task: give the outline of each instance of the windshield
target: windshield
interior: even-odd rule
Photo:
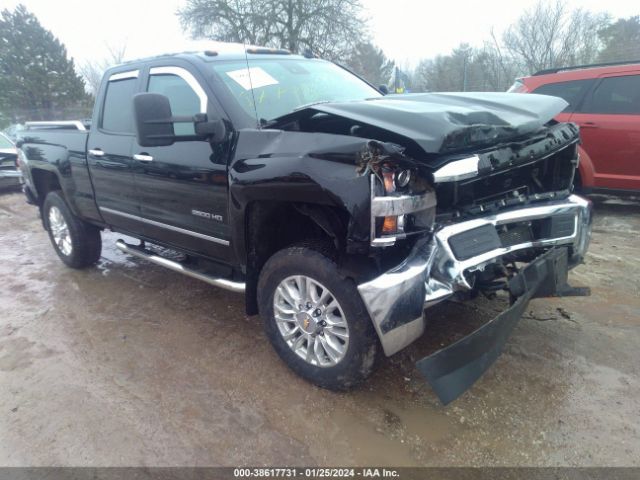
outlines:
[[[253,117],[257,114],[258,119],[268,121],[286,114],[306,105],[331,101],[346,101],[359,100],[382,96],[378,91],[354,75],[334,64],[323,60],[305,59],[249,59],[249,70],[245,60],[229,62],[215,62],[211,65],[246,113]]]
[[[509,93],[525,93],[526,91],[526,87],[523,82],[519,79],[516,79],[515,81],[507,91]]]

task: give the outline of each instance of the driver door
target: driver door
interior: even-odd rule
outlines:
[[[213,147],[208,141],[200,140],[177,142],[170,146],[154,147],[141,147],[134,139],[133,158],[135,162],[134,177],[140,198],[141,214],[145,219],[147,236],[162,243],[203,255],[223,260],[229,257],[230,232],[227,211],[228,192],[227,169],[227,158],[224,147],[219,146]],[[190,116],[200,113],[206,113],[212,107],[203,84],[184,66],[165,64],[151,67],[146,78],[146,91],[164,95],[169,98],[173,116]],[[188,135],[194,133],[193,123],[176,123],[174,127],[176,135]]]

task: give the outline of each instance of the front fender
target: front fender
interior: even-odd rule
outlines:
[[[239,239],[235,243],[235,253],[242,264],[246,264],[246,223],[245,212],[249,203],[264,201],[288,202],[331,206],[347,212],[349,216],[347,231],[347,248],[353,251],[368,249],[370,213],[370,189],[368,177],[358,174],[356,170],[357,159],[369,140],[361,138],[340,135],[272,130],[240,130],[237,145],[229,168],[230,220],[233,237]]]

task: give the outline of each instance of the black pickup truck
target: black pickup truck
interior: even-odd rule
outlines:
[[[444,403],[451,401],[472,384],[496,358],[531,297],[584,293],[567,285],[567,270],[583,260],[590,238],[591,204],[572,193],[579,137],[577,126],[552,120],[567,104],[555,97],[493,93],[387,95],[337,64],[272,49],[240,48],[166,55],[123,64],[107,71],[99,90],[91,122],[50,122],[24,131],[18,142],[26,199],[40,209],[43,224],[61,261],[77,269],[96,264],[101,254],[101,230],[109,229],[140,239],[139,245],[116,242],[122,251],[246,296],[246,313],[262,315],[267,336],[282,359],[296,372],[319,386],[338,390],[352,386],[370,375],[381,353],[392,356],[424,333],[428,308],[450,297],[471,298],[476,292],[508,291],[512,306],[472,334],[416,363]]]

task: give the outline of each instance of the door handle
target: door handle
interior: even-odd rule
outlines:
[[[88,153],[93,156],[97,157],[101,157],[105,155],[104,151],[103,151],[99,148],[95,148],[97,149],[89,149]]]
[[[143,162],[149,162],[153,161],[153,157],[152,156],[145,153],[142,153],[138,154],[134,154],[133,157],[136,160]]]
[[[598,125],[594,122],[585,122],[581,124],[580,123],[580,127],[589,128],[598,128]]]

